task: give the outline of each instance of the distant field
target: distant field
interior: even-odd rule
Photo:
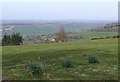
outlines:
[[[74,41],[85,40],[90,40],[91,38],[98,37],[104,37],[104,38],[109,36],[113,37],[112,36],[118,35],[118,32],[92,32],[88,31],[90,32],[77,32],[69,34],[68,35],[69,39],[68,37],[69,42],[70,40]],[[30,41],[24,40],[23,43],[24,45],[28,44],[26,45],[30,44],[33,44],[34,42],[35,41]],[[47,34],[46,36],[42,36],[43,40],[46,38],[48,38],[48,36]],[[54,36],[50,36],[49,38],[52,39],[52,38],[56,38],[55,34]],[[79,38],[82,36],[84,38]],[[71,37],[72,37],[72,38],[71,39]],[[25,39],[26,39],[26,38],[25,37]]]
[[[118,39],[105,39],[101,40],[96,40],[90,41],[92,40],[86,40],[74,42],[55,43],[47,44],[37,44],[33,45],[15,46],[8,46],[2,47],[3,52],[2,57],[3,57],[2,61],[3,67],[3,71],[2,69],[3,74],[2,76],[8,77],[12,80],[48,80],[47,76],[49,73],[50,77],[49,80],[110,80],[115,79],[113,80],[118,80]],[[31,73],[26,70],[28,69],[22,69],[22,66],[28,62],[31,58],[35,58],[33,60],[39,59],[37,58],[40,57],[40,60],[43,64],[43,70],[44,74],[42,76],[38,75],[31,75]],[[61,61],[65,59],[70,59],[74,61],[74,63],[75,63],[73,68],[66,69],[61,66]],[[100,58],[100,63],[98,64],[90,64],[88,63],[87,58],[88,56],[93,56],[91,55],[99,56]],[[50,61],[51,62],[49,65],[45,64],[46,61]],[[87,54],[87,57],[84,57],[82,56],[83,54]],[[100,36],[102,36],[105,34],[103,33],[100,34],[104,34]],[[88,33],[86,36],[88,35],[91,36]],[[97,34],[96,32],[95,36]]]
[[[114,28],[120,28],[120,27],[111,27]]]
[[[97,23],[99,24],[96,24],[92,23],[94,24],[90,23],[92,24],[86,23],[88,24],[80,23],[45,23],[47,24],[32,25],[13,25],[15,28],[11,30],[5,30],[4,29],[3,34],[7,33],[11,33],[10,34],[14,32],[16,33],[17,32],[21,33],[23,35],[35,35],[48,34],[52,34],[58,32],[61,27],[64,26],[65,27],[65,31],[68,32],[77,32],[81,30],[90,30],[88,29],[103,27],[104,25],[105,24],[101,24]]]
[[[3,34],[7,33],[11,33],[10,34],[14,32],[17,33],[19,32],[20,33],[23,35],[36,35],[45,34],[54,33],[58,31],[58,29],[50,28],[41,28],[38,26],[32,26],[26,25],[28,26],[16,26],[13,30],[3,31]]]
[[[118,35],[118,32],[76,32],[78,33],[69,34],[69,36],[74,36],[78,37],[83,36],[83,38],[89,40],[94,37],[104,37],[111,36],[111,37],[115,35]]]

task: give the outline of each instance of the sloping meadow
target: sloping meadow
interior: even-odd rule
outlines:
[[[118,78],[118,39],[104,39],[102,40],[92,40],[94,41],[89,40],[85,40],[74,42],[55,43],[45,44],[26,45],[18,46],[6,46],[2,47],[3,52],[2,56],[3,58],[2,57],[3,64],[2,62],[3,68],[3,77],[7,77],[11,79],[12,80],[54,80],[117,80]],[[25,65],[27,66],[28,62],[31,61],[36,61],[39,57],[40,58],[39,60],[42,64],[42,69],[43,73],[42,75],[36,74],[31,74]],[[71,68],[63,68],[61,65],[61,61],[68,59],[69,59],[73,61],[74,62],[74,66]],[[88,56],[98,56],[100,60],[100,63],[94,64],[92,64],[88,63]]]

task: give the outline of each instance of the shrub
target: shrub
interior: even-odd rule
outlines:
[[[120,35],[118,35],[118,38],[120,38]]]
[[[96,40],[98,38],[91,38],[91,40]]]
[[[31,74],[38,74],[42,75],[42,63],[38,62],[38,64],[35,60],[35,62],[33,62],[30,64],[28,66],[29,71],[33,73]]]
[[[114,36],[111,38],[119,38],[119,36]]]
[[[120,36],[118,35],[116,35],[115,38],[120,38]]]
[[[99,37],[96,39],[105,39],[103,37]]]
[[[62,61],[62,66],[66,68],[70,68],[73,67],[73,62],[70,60],[66,60]]]
[[[102,37],[99,37],[95,38],[91,38],[91,40],[103,39],[105,38]]]
[[[108,39],[112,37],[108,36],[105,38]]]
[[[99,57],[97,56],[89,56],[88,58],[88,62],[91,63],[99,63]]]
[[[115,38],[115,36],[112,36],[112,38]]]

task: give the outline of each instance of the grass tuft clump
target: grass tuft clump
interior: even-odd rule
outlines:
[[[35,61],[33,61],[34,58],[29,59],[31,60],[29,63],[28,67],[27,67],[32,74],[38,74],[42,75],[42,63],[38,60],[40,60],[40,57],[37,57],[39,58]]]
[[[35,62],[33,62],[30,64],[28,66],[29,71],[33,74],[38,74],[42,75],[42,63],[34,61]]]
[[[67,59],[67,60],[62,61],[61,65],[63,66],[61,67],[69,68],[73,67],[73,62],[71,60]]]
[[[99,63],[99,57],[97,56],[89,56],[88,58],[88,62],[91,63]]]

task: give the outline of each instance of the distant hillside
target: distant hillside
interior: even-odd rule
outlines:
[[[61,27],[63,26],[65,27],[65,31],[68,32],[74,32],[89,30],[95,28],[99,28],[104,26],[106,24],[98,23],[79,23],[75,22],[71,23],[68,22],[66,23],[67,22],[63,23],[56,22],[58,23],[53,22],[55,23],[48,23],[42,24],[44,23],[40,24],[33,25],[25,24],[27,25],[23,24],[4,24],[3,27],[3,34],[7,33],[12,34],[10,33],[16,32],[14,33],[18,32],[24,35],[37,35],[48,34],[52,34],[58,32]]]
[[[120,26],[120,24],[116,23],[111,23],[113,24],[107,24],[103,27],[106,28],[111,28]]]

